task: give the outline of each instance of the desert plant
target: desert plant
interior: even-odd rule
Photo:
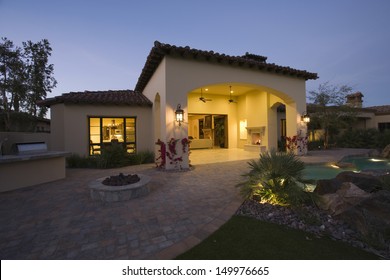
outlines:
[[[89,157],[81,156],[77,154],[72,154],[66,158],[66,164],[68,168],[97,168],[96,157]]]
[[[303,171],[305,167],[304,162],[298,159],[298,157],[292,153],[278,152],[276,150],[272,150],[261,154],[259,160],[252,160],[248,163],[250,167],[250,172],[244,175],[247,179],[246,181],[238,185],[241,189],[241,194],[246,198],[254,198],[267,203],[289,206],[298,206],[310,199],[309,193],[306,190],[305,180],[303,178]]]

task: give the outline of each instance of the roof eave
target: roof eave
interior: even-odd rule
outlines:
[[[236,56],[231,56],[210,51],[204,51],[190,48],[189,46],[183,47],[172,46],[168,44],[163,44],[157,41],[155,41],[154,45],[149,54],[135,88],[135,91],[143,91],[156,70],[158,66],[166,55],[188,59],[194,59],[218,63],[238,67],[250,68],[290,77],[301,79],[310,80],[318,79],[318,74],[283,66],[267,63],[265,62],[266,57],[263,57],[264,61],[256,61],[242,57]]]

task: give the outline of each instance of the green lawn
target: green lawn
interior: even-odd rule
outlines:
[[[221,260],[225,259],[242,260],[324,260],[380,259],[375,255],[348,245],[342,242],[334,241],[328,238],[317,238],[312,235],[305,232],[266,222],[247,217],[233,216],[227,223],[201,243],[175,259],[190,260]]]

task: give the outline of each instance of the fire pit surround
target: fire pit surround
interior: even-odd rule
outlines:
[[[125,201],[145,196],[150,192],[148,185],[151,179],[150,177],[145,175],[139,174],[134,174],[124,175],[122,172],[118,175],[101,178],[91,182],[89,185],[91,198],[96,201],[108,202],[112,202]]]

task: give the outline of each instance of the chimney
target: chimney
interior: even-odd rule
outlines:
[[[360,92],[355,92],[357,93],[350,94],[346,96],[347,99],[346,104],[351,107],[356,108],[362,108],[363,101],[362,98],[363,97],[365,96]]]

